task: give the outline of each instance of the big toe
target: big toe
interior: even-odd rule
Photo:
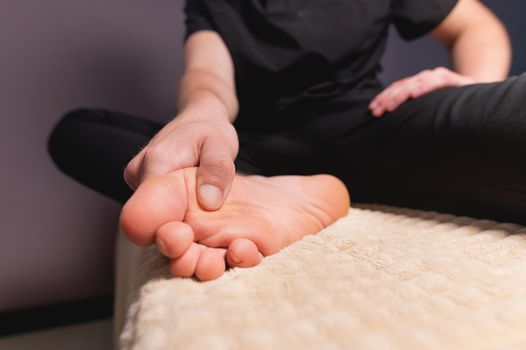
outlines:
[[[195,270],[195,274],[198,279],[202,281],[212,280],[218,278],[224,274],[226,268],[225,263],[225,249],[214,248],[210,248],[206,247],[201,253],[198,260]]]
[[[260,263],[263,257],[263,256],[259,251],[255,243],[247,239],[241,238],[233,240],[228,247],[227,254],[227,261],[229,266],[234,267],[252,267]]]
[[[154,242],[155,233],[159,227],[171,221],[182,221],[187,208],[186,184],[182,172],[175,172],[170,174],[161,176],[153,177],[143,182],[137,189],[132,196],[125,204],[121,212],[120,221],[120,226],[129,239],[135,243],[141,245],[148,245]]]

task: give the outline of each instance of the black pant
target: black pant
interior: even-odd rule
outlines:
[[[330,173],[342,179],[348,186],[353,202],[371,202],[445,212],[460,215],[526,224],[526,152],[526,73],[499,83],[481,84],[442,89],[407,102],[394,111],[380,118],[373,118],[366,107],[370,100],[356,101],[351,108],[343,105],[325,109],[322,115],[292,129],[261,134],[238,130],[240,150],[235,163],[238,171],[249,174],[273,175]],[[80,109],[69,113],[58,124],[50,137],[49,148],[52,158],[65,173],[97,191],[123,202],[130,196],[131,192],[124,183],[122,173],[127,163],[163,125],[109,111]]]

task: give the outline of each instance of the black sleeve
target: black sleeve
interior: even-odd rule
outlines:
[[[200,30],[215,30],[215,28],[209,14],[209,12],[206,6],[202,0],[186,0],[184,10],[186,18],[185,20],[186,30],[184,38],[185,40],[192,34]]]
[[[427,33],[443,21],[459,1],[460,0],[392,0],[391,5],[391,19],[402,38],[409,40],[415,39]]]

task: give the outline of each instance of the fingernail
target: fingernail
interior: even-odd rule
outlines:
[[[168,257],[168,254],[165,243],[160,239],[158,237],[156,240],[156,244],[160,252],[164,255]]]
[[[200,194],[200,198],[204,203],[207,207],[214,208],[218,207],[221,203],[222,199],[222,193],[220,189],[212,185],[206,184],[201,186],[199,190]]]

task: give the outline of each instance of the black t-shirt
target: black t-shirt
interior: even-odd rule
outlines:
[[[244,129],[260,129],[275,123],[295,123],[315,116],[332,107],[346,105],[350,108],[358,101],[369,100],[383,88],[376,76],[381,69],[380,62],[386,46],[388,27],[392,23],[404,39],[411,40],[424,35],[440,23],[454,7],[458,0],[186,0],[186,38],[194,32],[205,29],[217,31],[226,44],[234,61],[237,92],[240,104],[240,112],[236,123]]]

